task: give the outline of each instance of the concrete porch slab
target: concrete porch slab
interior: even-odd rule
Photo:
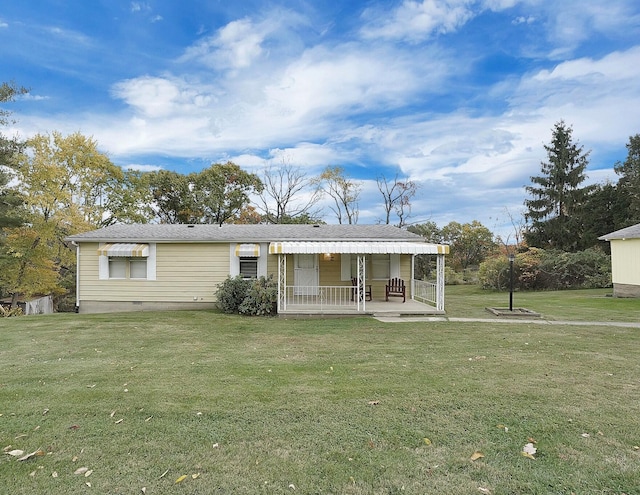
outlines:
[[[279,316],[283,317],[344,316],[361,316],[366,315],[378,317],[426,316],[433,315],[444,315],[445,311],[438,311],[435,307],[415,300],[407,299],[405,303],[394,299],[388,301],[380,300],[366,301],[364,311],[358,311],[356,306],[324,306],[312,304],[288,304],[286,310],[279,312]]]

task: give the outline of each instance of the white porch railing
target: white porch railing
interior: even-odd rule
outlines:
[[[321,310],[324,309],[344,307],[356,308],[358,302],[352,299],[352,295],[355,289],[351,286],[287,286],[285,294],[287,309],[293,309],[290,307],[312,306]]]
[[[418,280],[413,280],[414,288],[413,295],[415,300],[425,303],[429,303],[433,305],[437,305],[437,287],[436,283],[429,282]]]

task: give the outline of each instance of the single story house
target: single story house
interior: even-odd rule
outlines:
[[[640,297],[640,223],[599,237],[600,240],[609,241],[611,248],[612,277],[614,296],[619,297]]]
[[[389,307],[399,300],[385,298],[386,283],[394,277],[406,281],[406,302],[419,301],[438,312],[444,312],[444,258],[450,246],[426,243],[421,236],[390,225],[237,225],[135,224],[112,226],[67,237],[77,248],[77,309],[82,313],[174,309],[206,309],[216,307],[216,287],[229,276],[241,275],[247,278],[272,275],[278,284],[278,310],[280,314],[303,312],[310,313],[366,313],[368,306],[384,302]],[[436,280],[432,282],[414,280],[414,257],[419,254],[436,255]]]

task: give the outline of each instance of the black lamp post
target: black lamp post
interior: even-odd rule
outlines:
[[[513,301],[514,279],[514,265],[515,255],[511,253],[511,254],[508,255],[508,258],[510,266],[510,288],[509,307],[509,311],[512,312],[513,310]]]

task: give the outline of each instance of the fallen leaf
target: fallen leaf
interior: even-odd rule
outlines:
[[[91,487],[92,486],[90,482],[86,482],[85,484],[87,487]]]
[[[491,494],[491,491],[489,489],[481,487],[478,487],[478,490],[483,493],[487,494]]]
[[[149,422],[153,417],[154,416],[150,416],[144,420],[146,421],[144,422]]]
[[[72,462],[77,462],[78,458],[78,456],[74,456],[72,459]]]
[[[481,458],[485,458],[484,454],[479,451],[475,451],[470,458],[471,461],[475,461]]]
[[[113,418],[115,416],[116,412],[116,410],[114,410],[110,413],[110,417]]]
[[[169,469],[167,469],[164,473],[163,472],[159,478],[160,478],[160,479],[164,477],[169,471]]]
[[[142,493],[145,494],[146,494],[146,487],[142,487],[141,490]]]
[[[5,453],[9,455],[17,457],[17,456],[21,456],[25,453],[24,452],[23,450],[16,449],[6,452]]]
[[[92,474],[93,470],[89,470],[85,472],[84,475],[86,477],[88,477]]]
[[[584,438],[589,438],[590,436],[590,434],[588,433],[583,433],[580,435]]]
[[[199,478],[200,474],[201,473],[195,473],[190,476],[192,477],[190,478],[195,479]]]
[[[176,479],[175,483],[178,484],[176,483],[181,483],[183,481],[187,478],[187,475],[181,475],[180,477]]]
[[[51,476],[54,478],[58,478],[58,474],[57,471],[53,471]]]
[[[534,443],[528,443],[523,447],[522,451],[532,455],[536,454],[537,450],[537,448],[532,444]]]
[[[20,434],[15,437],[15,440],[19,440],[20,439],[25,438],[28,436],[25,434]]]
[[[5,453],[12,449],[12,445],[9,445],[3,448],[3,452],[5,452]]]
[[[521,455],[530,459],[535,460],[535,457],[531,454],[527,452],[523,451],[522,450]]]
[[[116,421],[115,420],[115,424],[119,424],[123,422],[123,418],[120,419]]]
[[[37,456],[42,456],[46,455],[44,451],[42,449],[38,449],[38,450],[19,458],[18,461],[25,461]]]
[[[76,430],[80,428],[80,426],[75,424],[69,427],[69,429],[74,430]]]
[[[89,468],[87,467],[80,467],[74,471],[74,474],[77,475],[84,474],[89,471]]]
[[[533,444],[537,444],[537,442],[534,438],[530,437],[528,437],[528,442]]]
[[[432,443],[430,439],[425,437],[424,439],[424,443],[427,445],[431,445]]]
[[[95,384],[91,384],[93,385],[87,385],[87,388],[93,388],[97,385]]]
[[[219,448],[219,444],[218,443],[214,443],[216,444],[213,444],[212,448]]]
[[[46,407],[43,411],[42,415],[44,416],[45,415],[49,412],[49,409],[47,408]]]
[[[378,400],[373,400],[368,402],[369,405],[379,405],[380,403],[380,401]]]
[[[296,488],[294,484],[289,484],[289,486],[288,487],[293,490],[297,489]]]
[[[37,470],[32,471],[29,475],[29,476],[34,477],[35,477],[35,476],[37,472]]]

